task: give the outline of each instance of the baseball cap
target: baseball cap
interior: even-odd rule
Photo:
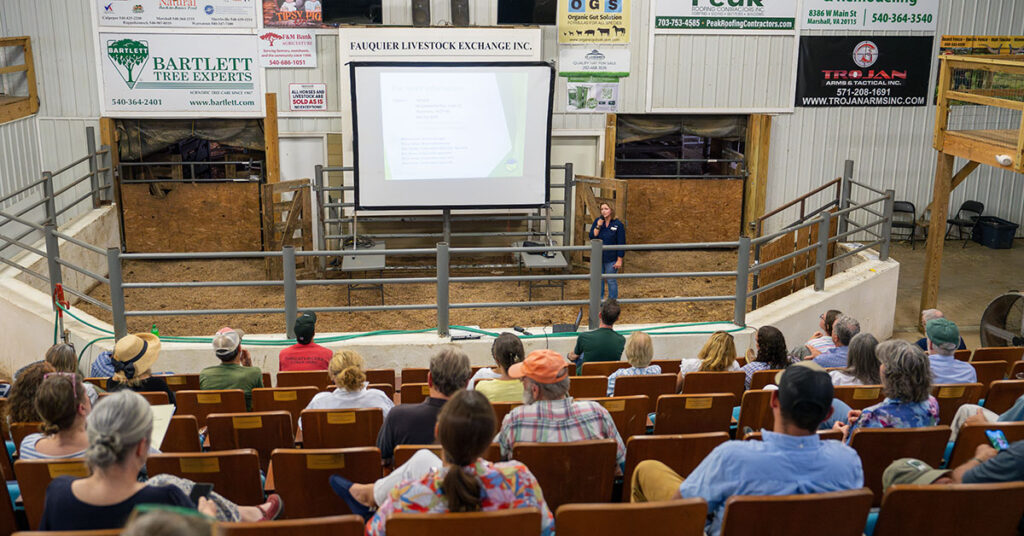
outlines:
[[[955,323],[944,318],[937,318],[927,322],[926,327],[926,332],[927,338],[935,344],[959,344],[960,338],[959,330]]]
[[[316,314],[312,312],[305,312],[295,320],[294,330],[296,338],[300,343],[307,344],[312,341],[315,331],[315,326],[317,319]]]
[[[820,423],[825,417],[831,406],[834,394],[834,389],[830,377],[824,368],[810,360],[806,360],[792,364],[776,374],[775,381],[778,386],[778,397],[781,410],[798,422],[814,418]]]
[[[912,458],[901,458],[891,463],[885,470],[882,477],[883,490],[894,484],[919,484],[923,485],[930,484],[941,478],[950,474],[951,470],[935,469],[923,461]]]
[[[558,352],[548,349],[534,351],[527,355],[523,362],[512,365],[508,370],[508,375],[513,378],[527,377],[539,383],[550,384],[564,380],[568,377],[567,362]]]
[[[212,339],[212,343],[216,354],[220,357],[225,357],[231,355],[238,347],[244,334],[243,331],[234,329],[229,327],[224,327],[216,332]]]

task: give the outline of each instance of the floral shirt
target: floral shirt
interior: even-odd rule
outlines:
[[[607,396],[614,396],[614,390],[616,378],[620,376],[629,376],[650,375],[661,374],[662,372],[660,365],[651,365],[644,368],[631,367],[615,370],[608,378],[608,383]]]
[[[851,428],[847,440],[848,444],[852,438],[854,431],[860,428],[911,428],[933,426],[939,424],[939,406],[937,400],[930,395],[927,400],[919,403],[907,402],[886,398],[880,403],[865,409]]]
[[[479,458],[471,468],[481,483],[482,511],[536,507],[541,513],[541,536],[552,536],[554,532],[554,517],[544,501],[539,483],[526,466],[516,461],[493,463]],[[366,526],[366,535],[371,536],[384,536],[386,520],[393,513],[448,513],[448,504],[442,489],[443,479],[448,470],[446,466],[439,470],[433,470],[419,480],[404,482],[392,490],[386,500]]]

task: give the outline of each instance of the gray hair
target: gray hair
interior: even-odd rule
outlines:
[[[451,396],[457,391],[466,387],[472,374],[472,370],[468,356],[461,350],[451,347],[446,347],[430,359],[429,370],[433,386],[445,396]]]
[[[522,380],[524,387],[524,402],[528,404],[540,400],[559,400],[564,398],[568,395],[570,387],[570,380],[568,376],[560,381],[548,384],[538,382],[525,376]],[[532,397],[532,392],[531,385],[536,385],[539,389],[539,395],[537,399],[527,401],[527,397]]]
[[[84,455],[87,464],[93,468],[103,469],[124,462],[130,452],[142,441],[150,437],[153,429],[153,416],[149,403],[138,393],[128,390],[122,390],[100,400],[87,418],[87,434],[89,445]]]
[[[922,320],[922,324],[927,324],[928,321],[944,317],[944,313],[937,309],[927,309],[922,311],[921,316]]]
[[[899,340],[890,340],[879,344],[876,348],[876,354],[884,368],[881,379],[885,396],[903,402],[924,402],[930,395],[932,377],[929,358],[920,348],[910,342]]]
[[[860,332],[860,325],[857,320],[847,315],[843,315],[836,319],[833,325],[832,331],[841,346],[848,346],[852,337]]]

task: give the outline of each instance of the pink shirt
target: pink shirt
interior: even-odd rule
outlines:
[[[304,371],[327,370],[330,361],[333,355],[333,351],[314,343],[304,345],[296,344],[288,347],[281,350],[279,354],[279,371]]]

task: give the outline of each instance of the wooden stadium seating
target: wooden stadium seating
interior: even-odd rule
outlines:
[[[229,390],[184,390],[176,392],[177,415],[192,415],[196,417],[200,427],[206,426],[207,416],[212,413],[241,413],[247,411],[244,394],[239,388]]]
[[[418,404],[429,398],[430,389],[427,383],[403,383],[400,392],[400,400],[402,404]]]
[[[962,350],[956,350],[954,353],[954,358],[959,361],[970,362],[971,358],[972,351],[969,349],[964,349]]]
[[[393,384],[385,383],[370,383],[368,386],[369,389],[376,389],[382,391],[390,400],[394,401],[395,397],[395,388]]]
[[[0,452],[0,469],[6,479],[0,479],[0,487],[3,487],[3,482],[6,480],[16,480],[11,458],[5,445],[0,444],[3,448]],[[0,413],[0,420],[2,420],[4,414]],[[2,531],[0,531],[0,536],[3,536]],[[6,440],[6,434],[3,439]],[[0,518],[2,518],[2,514],[0,514]]]
[[[617,431],[624,442],[631,436],[645,434],[649,404],[648,397],[644,395],[634,395],[619,397],[604,397],[587,399],[601,404],[609,413],[615,423]]]
[[[741,371],[723,371],[721,372],[692,372],[685,375],[681,394],[730,393],[740,400],[745,389],[745,373]]]
[[[46,490],[51,481],[58,476],[69,475],[77,477],[83,477],[88,476],[89,472],[82,458],[78,458],[53,460],[49,459],[23,460],[17,460],[14,464],[14,469],[18,476],[18,482],[29,527],[35,530],[39,525],[43,512]]]
[[[856,450],[862,462],[865,486],[871,489],[875,495],[874,506],[880,504],[882,497],[882,475],[886,467],[894,460],[906,457],[917,458],[934,467],[939,467],[950,436],[949,426],[940,425],[931,427],[911,428],[864,428],[855,430],[849,445]]]
[[[378,384],[382,383],[391,385],[393,391],[396,385],[396,373],[394,369],[369,369],[364,371],[366,375],[367,381],[371,384]]]
[[[883,401],[885,396],[881,385],[867,385],[859,386],[849,385],[847,386],[838,386],[834,387],[834,398],[841,400],[855,410],[861,410],[877,404]]]
[[[315,517],[351,513],[344,501],[333,492],[329,484],[329,475],[338,474],[356,483],[371,483],[382,477],[380,451],[374,447],[345,449],[276,449],[272,455],[273,488],[276,493],[280,494],[286,506],[282,516],[288,519]],[[268,475],[268,487],[271,482]]]
[[[10,432],[9,423],[7,419],[8,411],[8,399],[5,397],[0,397],[0,416],[3,416],[0,419],[0,435],[5,439],[10,437]]]
[[[873,534],[875,536],[901,536],[911,534],[919,534],[931,536],[987,536],[999,534],[1011,535],[1017,533],[1018,524],[1024,514],[1024,482],[1014,482],[982,484],[920,485],[893,485],[887,490]]]
[[[13,472],[8,461],[6,465],[0,466],[0,536],[8,536],[16,529],[17,525],[15,513],[9,492],[5,482],[9,480],[14,480]],[[2,454],[6,458],[6,449]]]
[[[652,360],[651,365],[658,365],[661,369],[663,373],[671,374],[675,375],[679,372],[681,364],[681,359],[664,359],[662,360]]]
[[[343,515],[302,519],[269,521],[265,522],[220,522],[216,524],[214,535],[219,536],[363,536],[365,522],[361,517],[353,515]]]
[[[198,421],[194,415],[176,415],[171,417],[171,421],[159,450],[165,453],[192,452],[201,452],[201,445],[199,439],[199,430]]]
[[[504,417],[514,408],[518,406],[523,405],[522,402],[491,402],[492,408],[494,410],[496,418],[496,427],[500,430]]]
[[[177,392],[184,390],[200,390],[199,378],[199,374],[171,374],[169,375],[161,375],[167,384],[170,390],[175,393],[177,399]]]
[[[570,395],[574,398],[598,398],[607,396],[607,377],[603,376],[584,376],[570,376]]]
[[[378,434],[383,422],[383,411],[379,408],[364,408],[360,409],[343,409],[305,410],[301,413],[303,444],[304,448],[339,448],[375,446]]]
[[[631,480],[636,467],[642,461],[651,459],[660,461],[682,476],[686,476],[717,446],[729,440],[729,435],[724,432],[677,435],[634,436],[626,442],[626,459],[623,477],[622,502],[629,502],[631,494]]]
[[[971,358],[972,361],[993,361],[997,360],[1005,362],[1008,368],[1018,361],[1024,359],[1024,347],[1014,346],[1016,347],[984,347],[975,349]]]
[[[261,469],[266,471],[269,464],[271,451],[280,448],[292,448],[295,444],[291,414],[286,411],[267,411],[268,412],[234,413],[214,413],[207,417],[208,436],[211,450],[230,450],[246,448],[255,449],[259,455]]]
[[[982,387],[980,383],[960,384],[932,384],[932,394],[938,401],[940,412],[940,424],[950,425],[952,420],[960,406],[964,404],[978,404]]]
[[[387,519],[385,532],[390,536],[443,536],[466,535],[509,536],[539,536],[541,532],[541,513],[535,508],[518,508],[483,512],[434,514],[394,514]]]
[[[990,384],[995,381],[1003,380],[1007,372],[1007,363],[997,360],[995,361],[973,361],[969,363],[975,368],[977,376],[977,380],[982,386],[979,396],[982,399],[986,398]]]
[[[321,370],[317,371],[283,371],[277,373],[277,387],[304,387],[309,386],[317,388],[319,390],[323,390],[325,386],[332,383],[326,370]]]
[[[755,432],[764,429],[772,430],[774,423],[774,415],[770,405],[772,391],[760,390],[748,390],[743,395],[741,402],[741,408],[738,419],[736,437],[741,438],[748,427]]]
[[[720,536],[746,536],[756,534],[775,535],[826,536],[860,536],[865,526],[872,499],[871,490],[861,489],[812,494],[772,496],[732,496],[726,502]]]
[[[138,392],[144,399],[152,405],[166,405],[170,404],[169,396],[166,392],[160,391],[146,391],[144,392]],[[106,392],[104,393],[98,393],[98,400],[113,394],[113,393]]]
[[[402,385],[409,383],[427,383],[428,381],[429,368],[401,368],[400,380]]]
[[[597,361],[593,362],[584,362],[581,371],[583,376],[590,376],[597,375],[607,377],[617,370],[624,368],[629,368],[631,365],[626,361]]]
[[[66,531],[22,531],[14,532],[11,536],[120,536],[122,533],[122,529],[100,529],[96,530]]]
[[[281,410],[289,412],[292,416],[292,422],[293,432],[297,429],[300,413],[307,407],[314,396],[318,393],[318,389],[314,387],[280,387],[276,388],[257,388],[252,390],[252,408],[253,412],[277,411]]]
[[[1015,404],[1018,398],[1024,395],[1024,380],[999,380],[992,383],[984,404],[985,408],[998,414],[1002,414]]]
[[[260,477],[260,467],[258,453],[252,448],[198,453],[166,453],[149,455],[146,465],[147,474],[151,477],[160,474],[170,474],[196,482],[211,483],[215,486],[213,490],[239,505],[260,505],[264,500],[263,488]]]
[[[954,469],[974,457],[976,448],[982,444],[991,445],[985,433],[986,430],[1002,430],[1010,443],[1017,441],[1024,440],[1024,422],[998,422],[996,423],[974,424],[967,424],[960,429],[954,446],[947,464],[949,468]]]
[[[836,430],[828,429],[826,430],[819,430],[816,432],[820,440],[835,440],[839,441],[842,440],[842,432]],[[745,435],[742,439],[745,440],[755,440],[759,441],[763,440],[762,432],[756,431]]]
[[[39,433],[42,425],[42,422],[12,422],[10,425],[11,435],[17,452],[20,456],[20,446],[24,438],[33,433]]]
[[[107,380],[110,378],[104,377],[87,377],[82,381],[93,384],[95,386],[105,390],[107,385]]]
[[[783,369],[764,369],[766,370],[755,371],[752,375],[749,389],[764,389],[765,386],[775,383],[775,375]]]
[[[658,374],[656,375],[623,376],[616,379],[614,396],[646,395],[649,399],[648,412],[655,412],[658,398],[663,395],[674,394],[676,376],[672,374]]]
[[[268,372],[262,372],[261,377],[261,381],[264,388],[268,388],[273,387],[272,382],[272,375]]]
[[[714,394],[698,394],[664,395],[658,399],[654,430],[654,434],[690,434],[708,432],[729,432],[733,410],[737,402],[732,394],[722,393]]]
[[[612,439],[562,443],[515,443],[512,448],[512,458],[525,464],[538,480],[549,508],[555,510],[562,504],[585,502],[610,502],[616,465],[616,442]]]
[[[393,460],[391,466],[397,467],[405,463],[418,451],[424,449],[431,450],[438,458],[443,458],[442,453],[442,447],[437,443],[432,445],[399,445],[395,447]],[[493,462],[498,462],[503,461],[501,457],[500,446],[498,443],[492,443],[482,457],[486,460]]]
[[[559,507],[556,514],[557,536],[622,536],[628,534],[639,534],[645,536],[703,536],[707,510],[707,505],[704,499],[690,499],[669,501],[627,504],[569,504]]]
[[[1008,378],[1011,379],[1024,379],[1024,360],[1018,361],[1012,364]]]

